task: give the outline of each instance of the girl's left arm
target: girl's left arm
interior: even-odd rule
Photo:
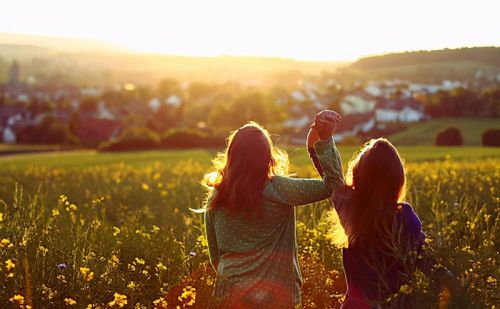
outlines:
[[[457,294],[461,288],[461,283],[454,274],[445,267],[439,263],[435,257],[433,251],[426,244],[422,244],[418,251],[419,251],[417,263],[417,267],[428,277],[439,284],[439,285],[444,286],[450,290],[453,294]]]

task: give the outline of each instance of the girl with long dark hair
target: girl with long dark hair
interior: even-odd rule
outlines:
[[[341,118],[335,113],[330,113],[331,118],[324,118],[321,126],[317,129],[318,141],[313,145],[324,174],[323,179],[304,179],[288,177],[288,158],[285,152],[274,146],[267,131],[256,123],[249,123],[230,134],[225,152],[218,155],[214,162],[215,171],[207,175],[203,181],[209,192],[204,213],[207,238],[211,262],[217,273],[215,288],[216,307],[229,308],[293,308],[301,305],[300,292],[302,281],[297,255],[295,207],[327,199],[335,189],[344,184],[340,157],[332,138],[335,124]]]
[[[410,205],[404,201],[406,177],[403,163],[396,148],[387,139],[379,138],[370,141],[364,145],[359,153],[349,162],[345,185],[338,188],[332,196],[332,201],[335,207],[333,230],[337,232],[337,242],[343,246],[343,264],[348,289],[345,301],[342,308],[413,308],[415,300],[409,296],[414,273],[417,267],[434,280],[453,291],[459,290],[458,280],[445,268],[436,261],[429,249],[425,250],[425,237],[420,220]],[[318,139],[317,135],[312,131],[308,138],[308,147],[310,155],[319,173],[325,174],[312,146]]]

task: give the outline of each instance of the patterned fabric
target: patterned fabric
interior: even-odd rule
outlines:
[[[295,207],[323,200],[329,198],[334,190],[344,184],[341,161],[333,140],[316,143],[315,149],[324,173],[323,179],[302,179],[276,176],[265,185],[264,193],[265,201],[262,214],[251,217],[240,215],[231,215],[224,210],[208,210],[205,214],[205,224],[211,262],[217,272],[215,295],[221,308],[293,308],[301,303],[300,292],[302,281],[297,255],[296,224]],[[212,198],[218,192],[214,191]]]

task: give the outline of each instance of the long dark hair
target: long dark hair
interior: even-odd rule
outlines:
[[[264,202],[263,192],[266,182],[275,175],[287,175],[289,164],[287,153],[274,146],[267,130],[254,122],[250,122],[232,133],[229,137],[225,152],[219,154],[213,161],[216,171],[206,175],[202,183],[211,191],[215,191],[207,206],[210,209],[226,208],[233,213],[242,213],[249,214],[259,212]]]
[[[346,178],[346,186],[337,191],[334,195],[334,202],[338,204],[340,222],[347,236],[348,245],[352,246],[369,240],[372,244],[380,241],[383,233],[391,230],[395,212],[399,201],[404,197],[406,180],[403,163],[395,147],[387,140],[383,138],[370,140],[350,162]]]

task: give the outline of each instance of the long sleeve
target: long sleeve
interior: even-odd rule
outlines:
[[[330,197],[336,188],[344,184],[344,179],[340,157],[333,140],[326,142],[319,142],[314,145],[319,165],[322,169],[323,173],[323,180],[313,179],[279,177],[277,176],[272,179],[270,188],[266,188],[265,193],[266,197],[273,201],[283,204],[298,206],[320,201]]]
[[[307,147],[308,153],[311,160],[316,170],[319,174],[322,178],[323,176],[323,170],[321,166],[317,155],[314,147]]]
[[[219,253],[214,224],[213,215],[209,210],[204,213],[205,228],[205,232],[207,240],[210,261],[212,265],[217,273],[217,267],[219,259]]]

